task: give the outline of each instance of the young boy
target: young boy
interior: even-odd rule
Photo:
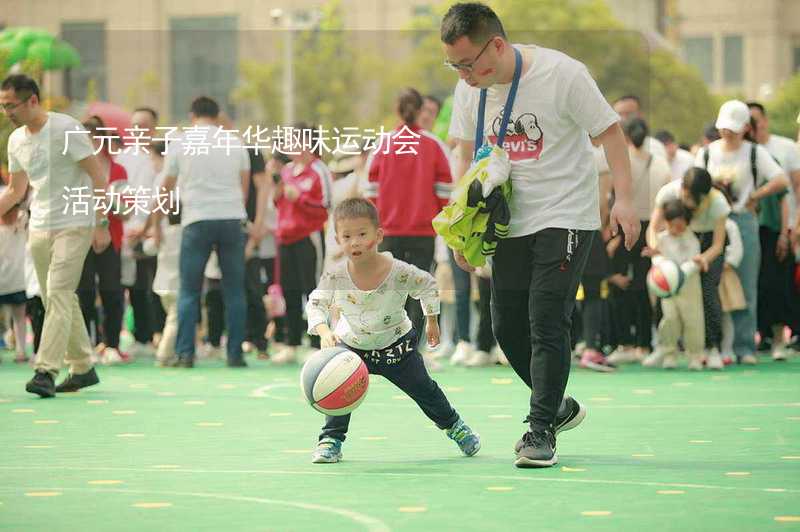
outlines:
[[[700,276],[696,274],[699,268],[694,259],[700,255],[700,244],[693,232],[688,229],[690,215],[680,199],[673,199],[664,204],[663,210],[668,229],[657,234],[657,250],[664,259],[654,258],[654,266],[660,260],[669,259],[679,264],[686,276],[685,282],[677,294],[661,300],[663,316],[658,328],[658,348],[663,358],[662,368],[673,369],[677,366],[678,341],[682,336],[685,349],[689,357],[689,370],[701,370],[705,337],[703,306]]]
[[[393,257],[390,253],[378,253],[377,248],[383,238],[377,210],[370,201],[362,198],[350,198],[338,205],[334,212],[336,239],[347,259],[323,274],[318,287],[311,293],[307,307],[308,333],[320,335],[322,348],[343,344],[363,358],[370,373],[383,376],[415,400],[425,414],[456,443],[465,455],[474,456],[480,448],[480,438],[460,418],[436,383],[426,371],[422,357],[416,348],[418,338],[404,309],[408,296],[421,301],[426,320],[426,333],[429,346],[435,347],[439,342],[439,298],[434,278],[428,273]],[[327,416],[312,463],[335,463],[342,459],[341,447],[348,429],[350,414],[343,416]],[[328,321],[334,306],[339,316],[336,324],[330,326]]]

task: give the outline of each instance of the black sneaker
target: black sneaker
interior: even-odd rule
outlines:
[[[227,367],[236,368],[248,367],[248,365],[244,358],[240,357],[241,358],[229,359],[226,361]]]
[[[34,376],[26,385],[26,391],[38,395],[42,398],[51,398],[55,396],[55,388],[53,376],[49,373],[44,371],[39,371],[37,370]]]
[[[168,362],[168,367],[185,368],[194,368],[194,362],[193,358],[183,357],[179,357],[173,359]]]
[[[564,408],[560,408],[554,423],[554,434],[556,435],[564,431],[570,430],[576,427],[585,419],[587,412],[584,406],[570,396],[565,396],[564,401]],[[522,438],[516,444],[514,449],[518,453],[523,444]],[[524,421],[529,423],[529,418]]]
[[[556,453],[556,442],[555,437],[552,431],[548,429],[536,429],[533,431],[529,431],[524,434],[522,438],[523,445],[517,453],[517,458],[514,464],[520,468],[539,468],[550,467],[558,463],[558,459]]]
[[[88,372],[81,374],[74,374],[70,373],[66,379],[55,388],[55,391],[59,393],[66,392],[74,392],[80,389],[97,384],[100,382],[99,378],[94,368],[91,368]]]

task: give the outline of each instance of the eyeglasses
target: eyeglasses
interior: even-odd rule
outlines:
[[[22,104],[26,103],[30,96],[18,102],[14,103],[10,103],[0,104],[0,108],[3,112],[7,113],[14,110]]]
[[[450,68],[455,71],[458,71],[466,73],[471,73],[475,65],[489,45],[494,39],[494,36],[492,36],[483,47],[479,53],[474,60],[469,63],[454,63],[447,60],[444,61],[444,65]]]

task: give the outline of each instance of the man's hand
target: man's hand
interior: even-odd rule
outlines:
[[[438,316],[436,315],[426,316],[426,334],[428,347],[432,349],[438,347],[440,342],[440,330],[438,322]]]
[[[468,263],[465,258],[463,254],[457,251],[453,250],[454,257],[457,264],[461,269],[470,273],[475,271],[475,268]]]
[[[621,201],[616,201],[610,213],[610,225],[613,236],[619,233],[620,226],[625,236],[625,245],[626,249],[630,250],[638,240],[641,229],[641,224],[633,209],[629,203]]]
[[[111,243],[111,236],[108,228],[104,227],[97,227],[94,232],[93,238],[92,245],[93,250],[98,254],[102,253]]]

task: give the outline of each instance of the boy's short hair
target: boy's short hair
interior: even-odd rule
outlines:
[[[664,204],[663,209],[664,217],[668,222],[679,218],[683,218],[688,223],[690,219],[689,211],[688,210],[681,200],[676,198],[668,201]]]
[[[190,111],[198,118],[202,117],[214,119],[218,117],[220,110],[219,106],[215,100],[206,96],[201,96],[192,101]]]
[[[370,200],[363,198],[349,198],[340,203],[334,210],[334,230],[340,221],[345,219],[366,218],[378,229],[380,226],[379,215],[376,207]]]

